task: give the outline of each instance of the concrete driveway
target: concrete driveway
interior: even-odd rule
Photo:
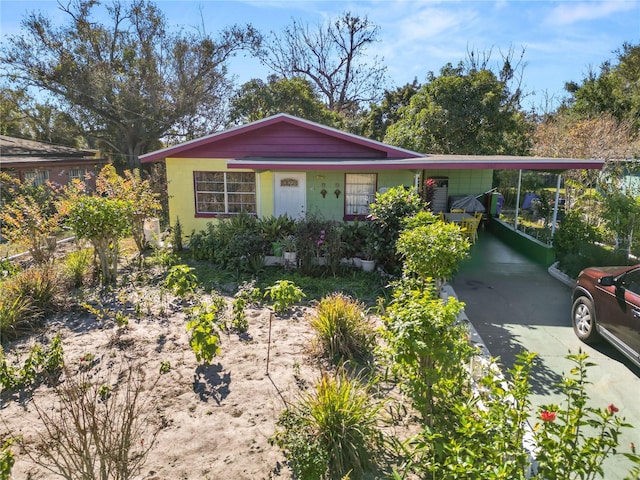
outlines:
[[[488,233],[481,230],[479,240],[472,246],[469,259],[465,260],[451,284],[459,299],[465,303],[466,314],[482,338],[491,355],[498,358],[505,368],[511,367],[517,353],[526,350],[540,355],[532,373],[532,402],[534,406],[561,402],[563,398],[555,386],[574,365],[564,357],[570,352],[575,354],[581,349],[589,354],[590,360],[598,365],[588,369],[588,379],[591,383],[587,389],[590,399],[589,407],[604,408],[613,402],[620,410],[620,414],[635,428],[623,430],[620,452],[629,451],[629,443],[633,442],[640,447],[640,371],[609,345],[604,344],[593,347],[584,344],[575,337],[570,323],[571,289],[552,277],[545,268],[535,264]],[[605,479],[624,479],[632,464],[619,454],[605,463]]]

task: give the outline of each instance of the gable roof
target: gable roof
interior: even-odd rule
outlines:
[[[389,145],[286,114],[279,114],[261,120],[159,150],[140,156],[141,164],[161,161],[168,157],[177,158],[227,158],[227,167],[260,170],[339,170],[346,169],[362,171],[404,169],[452,170],[465,169],[512,169],[557,171],[573,169],[601,169],[605,160],[520,156],[421,154],[413,151]]]
[[[146,154],[140,156],[140,162],[145,163],[156,162],[168,157],[177,158],[292,158],[315,158],[319,157],[342,158],[373,158],[394,159],[418,157],[422,154],[405,149],[392,146],[287,114],[278,114],[267,118]]]

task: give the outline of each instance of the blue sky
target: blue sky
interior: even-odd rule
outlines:
[[[495,65],[501,58],[501,53],[513,49],[518,53],[525,48],[523,86],[530,95],[524,105],[542,107],[547,97],[557,100],[565,94],[563,88],[566,81],[580,81],[591,67],[597,70],[603,61],[616,58],[613,52],[625,42],[640,43],[640,0],[590,1],[421,1],[399,0],[360,1],[308,0],[240,0],[236,1],[206,0],[177,1],[156,0],[172,27],[192,30],[203,24],[208,32],[213,34],[232,24],[250,23],[263,32],[278,31],[295,19],[312,25],[332,19],[346,11],[366,17],[380,27],[379,42],[369,53],[382,57],[388,68],[390,87],[403,85],[416,78],[423,83],[429,70],[437,73],[448,61],[455,64],[464,58],[468,49],[483,52],[493,51],[491,58]],[[28,10],[39,10],[48,13],[54,21],[63,19],[55,1],[31,1],[1,0],[0,5],[0,31],[3,36],[19,33],[21,19]],[[265,78],[268,73],[256,60],[240,57],[231,62],[231,69],[240,84],[254,77]]]

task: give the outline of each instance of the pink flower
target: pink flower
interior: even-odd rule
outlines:
[[[613,404],[611,404],[607,406],[607,408],[608,412],[613,415],[614,414],[620,410]]]
[[[545,410],[544,409],[541,413],[541,419],[545,422],[551,422],[555,421],[556,417],[556,412],[552,412]]]

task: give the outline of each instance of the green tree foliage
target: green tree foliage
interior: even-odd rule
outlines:
[[[404,86],[398,87],[394,90],[385,90],[381,104],[372,104],[368,112],[365,114],[360,123],[360,128],[358,133],[363,136],[382,142],[390,125],[398,121],[400,117],[401,108],[409,105],[411,98],[419,91],[420,86],[415,78],[412,83],[408,83]]]
[[[104,286],[115,283],[117,276],[117,267],[119,248],[119,240],[130,232],[130,226],[127,220],[133,208],[131,203],[120,199],[100,196],[84,196],[71,194],[61,201],[61,210],[66,216],[67,221],[79,239],[87,239],[91,242],[100,261],[101,281]]]
[[[459,226],[438,220],[429,212],[420,212],[414,219],[427,216],[427,220],[418,225],[407,228],[400,233],[397,243],[397,249],[404,261],[404,270],[408,273],[424,280],[432,279],[440,283],[450,279],[457,270],[460,261],[467,257],[470,245],[468,241],[463,234]]]
[[[608,61],[602,63],[599,74],[591,70],[580,84],[573,82],[566,83],[565,88],[571,95],[568,104],[571,111],[581,116],[596,117],[604,113],[610,114],[620,121],[629,121],[637,132],[640,127],[640,43],[635,45],[625,42],[622,47],[616,51],[616,62]]]
[[[18,87],[33,87],[45,91],[64,105],[66,110],[106,152],[111,152],[123,163],[136,167],[138,155],[158,147],[160,137],[191,138],[220,125],[221,108],[230,89],[226,68],[227,61],[238,49],[259,44],[259,35],[249,26],[243,28],[233,27],[222,32],[217,40],[203,33],[197,34],[173,33],[167,30],[167,21],[157,6],[145,0],[122,2],[116,0],[102,8],[98,0],[79,0],[59,5],[68,22],[60,26],[54,25],[51,19],[40,13],[32,12],[22,21],[22,33],[9,38],[0,52],[0,59],[5,75],[11,76]],[[98,22],[93,12],[105,8],[110,24]]]
[[[98,194],[120,199],[129,203],[133,208],[129,209],[127,219],[129,223],[130,229],[139,252],[141,253],[145,250],[146,244],[144,233],[144,221],[157,215],[160,210],[159,195],[153,192],[150,181],[142,177],[139,169],[125,170],[123,176],[118,175],[113,165],[107,165],[101,171],[96,180],[96,189]]]
[[[508,80],[510,76],[506,73],[510,68],[506,60],[500,76],[486,68],[465,67],[462,62],[456,67],[449,64],[442,68],[439,76],[429,75],[428,82],[411,98],[409,105],[401,108],[398,121],[387,128],[385,142],[422,152],[450,154],[524,154],[528,151],[527,133],[528,129],[526,120],[520,109],[518,92],[510,93]]]
[[[376,57],[367,59],[372,63],[366,64],[365,57],[367,51],[377,40],[379,28],[366,18],[346,13],[330,22],[320,24],[313,28],[295,21],[280,34],[272,33],[260,54],[261,61],[279,75],[284,78],[304,77],[311,81],[323,97],[329,109],[347,116],[355,114],[362,106],[376,100],[384,87],[386,76],[386,69]]]
[[[424,209],[425,205],[417,191],[413,188],[395,187],[384,193],[377,193],[375,202],[370,207],[370,225],[369,234],[364,249],[366,254],[384,267],[386,271],[398,273],[401,266],[400,259],[396,251],[396,243],[406,220]]]
[[[231,102],[229,121],[235,124],[247,123],[280,113],[286,113],[309,120],[338,128],[342,127],[342,119],[337,113],[329,111],[316,92],[311,82],[303,77],[279,78],[274,75],[270,75],[266,83],[259,79],[253,79],[241,86]]]
[[[447,406],[463,393],[467,382],[466,364],[475,352],[468,340],[469,335],[468,326],[458,321],[458,316],[464,305],[455,298],[449,298],[446,303],[435,295],[433,291],[416,288],[408,282],[401,282],[395,287],[393,300],[383,318],[384,326],[382,333],[386,341],[386,353],[394,372],[413,405],[420,414],[424,422],[432,428],[437,421],[443,421]]]

